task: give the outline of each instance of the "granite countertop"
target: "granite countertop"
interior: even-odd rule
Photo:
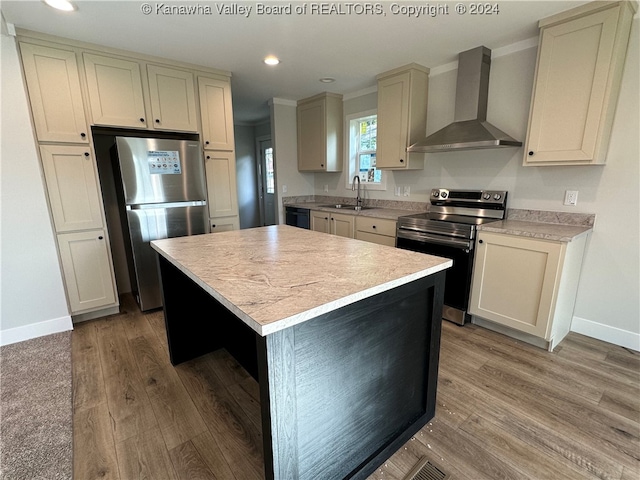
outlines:
[[[337,208],[327,207],[328,202],[304,202],[300,203],[293,203],[285,205],[311,209],[309,210],[322,211],[358,216],[386,219],[397,221],[398,217],[412,214],[417,212],[411,210],[397,209],[382,207],[366,208],[362,210],[358,211],[346,208]]]
[[[595,214],[577,214],[560,212],[508,209],[506,220],[496,222],[492,222],[478,226],[479,230],[490,232],[506,234],[562,242],[570,242],[575,239],[592,232],[595,221]]]
[[[283,225],[273,226],[152,241],[153,248],[258,333],[263,336],[316,317],[322,314],[449,268],[452,260]]]

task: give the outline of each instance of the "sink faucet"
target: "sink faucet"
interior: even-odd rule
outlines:
[[[356,180],[357,182],[357,187],[356,206],[356,210],[360,210],[362,207],[362,200],[360,194],[360,180],[359,175],[355,175],[352,182],[352,191],[356,191]]]

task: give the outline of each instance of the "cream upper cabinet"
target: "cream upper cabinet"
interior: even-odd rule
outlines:
[[[235,156],[232,152],[217,152],[205,151],[205,166],[208,194],[209,217],[223,217],[238,216]]]
[[[116,301],[116,295],[108,246],[104,230],[90,230],[80,232],[61,234],[57,237],[67,295],[72,314],[82,313],[86,311],[114,305]]]
[[[399,170],[422,169],[424,165],[424,154],[420,153],[408,154],[406,150],[409,146],[426,136],[426,127],[429,69],[416,64],[412,64],[378,75],[377,144],[376,167],[380,169],[395,169]]]
[[[148,64],[147,68],[153,128],[159,130],[182,131],[197,132],[198,128],[196,108],[194,78],[192,73],[186,71]]]
[[[41,142],[88,143],[89,139],[89,132],[84,110],[76,56],[74,51],[53,48],[21,42],[20,47],[25,76],[37,138]]]
[[[298,170],[306,172],[337,172],[342,170],[343,158],[342,150],[343,134],[343,114],[342,95],[324,93],[298,101],[297,112]]]
[[[91,114],[94,125],[101,125],[140,128],[147,128],[147,123],[139,62],[92,54],[84,52],[83,56]]]
[[[235,150],[231,90],[230,81],[207,77],[198,77],[198,85],[202,126],[202,138],[205,150],[216,150],[231,151]]]
[[[587,236],[579,237],[568,243],[551,241],[511,235],[480,231],[478,236],[469,309],[470,313],[490,321],[545,340],[552,346],[560,341],[570,330],[585,244]]]
[[[634,10],[632,2],[595,2],[540,21],[540,40],[524,159],[524,166],[603,164],[606,158],[610,134],[618,96]]]
[[[40,149],[48,196],[56,232],[65,232],[77,230],[103,228],[102,201],[98,185],[97,173],[93,157],[88,146],[41,145]]]
[[[357,216],[355,219],[355,238],[361,240],[382,245],[390,246],[394,247],[396,242],[396,221],[371,217]]]

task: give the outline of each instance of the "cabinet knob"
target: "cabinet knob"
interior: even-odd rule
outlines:
[[[322,167],[320,168],[324,168],[324,164],[319,165]]]
[[[205,144],[208,145],[211,143],[209,141],[205,141]]]
[[[208,154],[206,157],[207,160],[211,158]]]
[[[485,242],[481,239],[479,240],[478,241],[479,244],[481,244]]]
[[[211,226],[212,228],[216,228],[216,224],[212,224]]]
[[[376,225],[373,225],[372,228],[375,229],[376,229]]]
[[[86,133],[82,132],[81,134],[80,132],[80,136],[83,138],[87,137],[86,136]]]
[[[87,157],[91,156],[90,155],[89,152],[84,152],[84,156]]]
[[[401,158],[400,161],[400,163],[404,163],[404,159]]]
[[[528,154],[529,156],[533,156],[534,154],[534,152],[533,151],[529,151]]]
[[[160,119],[155,119],[155,123],[159,124],[160,123]]]
[[[99,240],[103,240],[103,236],[99,236],[98,238]]]

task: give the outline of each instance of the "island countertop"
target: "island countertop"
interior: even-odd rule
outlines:
[[[444,270],[452,265],[452,260],[283,225],[273,226],[152,241],[151,245],[160,254],[260,335],[264,336],[399,286]]]

